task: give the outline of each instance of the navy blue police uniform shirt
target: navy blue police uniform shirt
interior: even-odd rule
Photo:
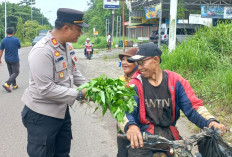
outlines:
[[[11,37],[7,37],[2,40],[1,43],[0,50],[5,50],[5,60],[11,62],[19,62],[19,59],[18,50],[21,46],[19,39],[12,36]]]

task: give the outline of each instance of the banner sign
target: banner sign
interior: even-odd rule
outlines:
[[[204,18],[210,18],[225,19],[232,19],[232,5],[231,7],[227,6],[223,7],[224,6],[215,6],[205,5],[201,5],[201,17]]]
[[[161,9],[161,4],[158,5],[149,7],[150,8],[145,8],[145,18],[148,19],[156,18],[160,17]]]
[[[119,0],[103,0],[103,8],[106,9],[119,9]]]
[[[129,26],[133,26],[144,25],[150,25],[159,24],[159,19],[158,18],[154,19],[150,19],[148,20],[144,18],[146,17],[131,17],[130,15],[129,20]]]

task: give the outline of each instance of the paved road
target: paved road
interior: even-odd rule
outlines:
[[[116,156],[116,136],[115,121],[108,112],[103,118],[99,110],[96,114],[92,114],[95,104],[91,104],[92,108],[88,104],[81,105],[76,103],[71,111],[72,121],[73,138],[71,152],[71,157],[112,157]],[[21,96],[25,89],[28,85],[28,72],[29,68],[28,66],[27,57],[31,47],[27,47],[19,50],[20,58],[20,74],[17,79],[18,84],[19,88],[11,93],[7,93],[1,86],[0,91],[0,149],[0,157],[27,157],[26,149],[27,137],[26,130],[23,125],[21,121],[21,111],[24,105],[21,100]],[[92,67],[86,67],[85,63],[86,61],[90,65],[95,62],[102,66],[101,62],[96,57],[89,61],[84,58],[83,55],[82,50],[78,50],[79,64],[79,68],[84,67],[91,70],[88,72],[83,72],[86,78],[90,79],[97,76],[97,71],[95,70],[100,68],[94,67],[97,69],[90,69]],[[3,84],[8,78],[8,73],[6,65],[2,58],[3,63],[0,67],[0,84]],[[83,62],[80,60],[85,60],[85,62]],[[110,72],[114,73],[113,71]]]

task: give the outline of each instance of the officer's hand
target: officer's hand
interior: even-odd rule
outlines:
[[[85,88],[83,90],[82,88],[82,92],[85,99],[86,93],[86,88]]]
[[[210,121],[209,127],[210,129],[213,125],[214,128],[218,128],[221,132],[222,130],[222,136],[226,131],[226,127],[222,124],[217,123],[219,122],[213,121],[211,123]]]
[[[2,61],[0,59],[0,64],[2,64]]]
[[[127,133],[127,139],[130,140],[130,144],[132,148],[133,148],[137,147],[135,148],[143,147],[143,140],[141,132],[138,126],[136,125],[130,125],[128,128],[126,135]]]

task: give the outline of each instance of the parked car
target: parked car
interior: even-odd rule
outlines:
[[[32,47],[33,46],[40,40],[44,37],[46,36],[37,36],[33,39],[32,43]]]

